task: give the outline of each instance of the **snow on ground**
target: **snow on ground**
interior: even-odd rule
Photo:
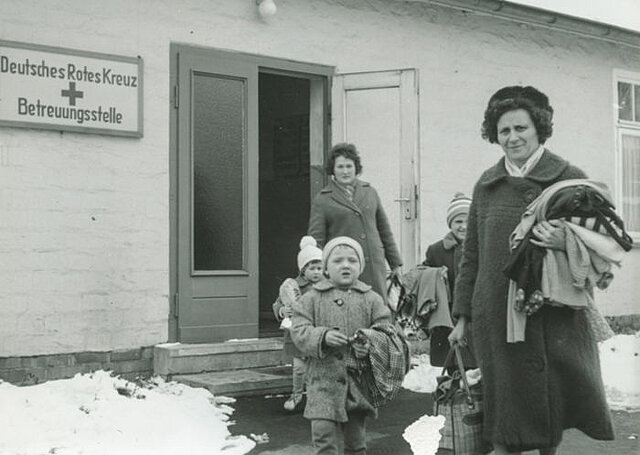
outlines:
[[[192,455],[245,455],[255,446],[255,442],[243,436],[231,436],[228,430],[234,399],[215,397],[208,391],[154,378],[140,385],[115,377],[103,371],[27,387],[18,387],[0,381],[0,432],[0,455],[35,455],[46,454],[69,455],[173,455],[177,453],[188,453]],[[632,335],[618,335],[600,344],[602,374],[608,400],[612,409],[640,412],[640,334]],[[437,417],[423,416],[406,429],[403,435],[414,449],[414,453],[429,454],[439,438],[437,431],[441,424]],[[412,358],[413,369],[405,376],[403,387],[420,393],[431,393],[436,387],[436,379],[442,368],[430,366],[428,354]]]
[[[624,410],[634,412],[640,412],[640,332],[634,335],[617,335],[599,344],[602,375],[608,402],[612,410]],[[441,374],[443,368],[430,366],[428,354],[424,354],[412,357],[412,368],[406,376],[402,386],[407,389],[422,393],[429,393],[434,391],[436,386],[436,377]]]
[[[608,402],[612,410],[640,411],[640,332],[633,335],[617,335],[599,344],[603,382]]]
[[[424,415],[404,430],[403,437],[409,444],[413,453],[417,455],[435,455],[438,449],[439,443],[441,437],[440,430],[445,426],[445,417],[441,415],[434,416]]]
[[[0,382],[0,429],[0,455],[25,455],[47,454],[66,455],[156,455],[186,453],[193,455],[207,454],[244,455],[256,445],[244,436],[234,437],[228,432],[229,417],[233,410],[229,405],[236,400],[215,397],[208,391],[154,378],[141,387],[102,371],[27,387],[17,387],[5,382]]]
[[[602,376],[608,403],[612,410],[624,410],[634,412],[640,411],[640,332],[634,335],[617,335],[599,345]],[[439,430],[444,426],[444,417],[424,415],[406,428],[403,437],[409,443],[414,454],[427,455],[436,455],[440,438]],[[428,354],[423,354],[412,358],[412,368],[405,377],[402,387],[416,392],[430,393],[436,389],[436,377],[441,374],[443,368],[431,366]]]
[[[406,389],[416,392],[423,393],[432,393],[436,388],[437,384],[436,377],[442,374],[442,367],[435,367],[430,364],[429,355],[427,354],[420,354],[422,355],[413,356],[411,360],[411,369],[405,376],[402,386]]]

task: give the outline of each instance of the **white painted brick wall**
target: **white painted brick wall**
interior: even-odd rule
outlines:
[[[500,158],[499,149],[480,140],[479,131],[484,105],[495,89],[508,84],[533,84],[548,93],[556,110],[556,131],[547,146],[610,185],[614,184],[612,68],[640,72],[640,54],[634,49],[490,18],[470,15],[421,3],[353,0],[277,0],[278,14],[267,24],[258,19],[255,0],[131,1],[63,0],[40,2],[33,0],[5,0],[0,3],[0,39],[50,45],[127,56],[141,56],[144,60],[144,139],[135,139],[0,127],[0,356],[130,348],[167,341],[169,244],[169,42],[179,42],[336,66],[338,73],[412,67],[420,70],[421,160],[421,250],[444,234],[444,215],[449,198],[458,189],[469,193],[480,172]],[[629,255],[611,290],[602,296],[608,314],[639,313],[637,278],[640,256],[638,249]]]

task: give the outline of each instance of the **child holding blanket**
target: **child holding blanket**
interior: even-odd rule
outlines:
[[[345,453],[366,453],[366,433],[365,420],[367,416],[377,417],[377,407],[395,396],[408,368],[409,354],[407,344],[392,324],[390,311],[381,297],[358,279],[365,265],[363,252],[359,242],[349,237],[337,237],[327,242],[323,252],[323,267],[328,279],[317,284],[294,305],[291,334],[295,344],[308,358],[307,383],[307,402],[304,415],[311,423],[313,445],[318,454],[338,454],[338,432],[343,431]]]

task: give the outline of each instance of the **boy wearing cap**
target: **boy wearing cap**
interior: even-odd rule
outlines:
[[[292,384],[292,392],[290,396],[285,402],[283,408],[288,411],[295,411],[302,402],[306,370],[306,358],[294,344],[290,334],[292,310],[293,304],[305,293],[310,290],[313,284],[319,282],[322,278],[322,251],[317,246],[315,239],[309,236],[303,236],[300,242],[300,250],[297,256],[297,262],[299,273],[296,278],[287,278],[280,287],[279,296],[273,306],[273,310],[277,320],[281,320],[281,327],[284,331],[284,353],[293,357],[292,364],[293,369]]]
[[[361,379],[364,372],[371,369],[369,354],[371,343],[367,337],[362,338],[358,336],[360,329],[367,329],[378,323],[391,323],[391,314],[381,296],[374,292],[370,286],[358,280],[365,265],[363,250],[356,240],[343,236],[329,240],[323,250],[323,270],[328,279],[318,283],[294,305],[293,323],[291,332],[294,343],[308,358],[307,381],[307,402],[304,413],[305,418],[311,420],[312,440],[317,454],[338,454],[338,434],[342,429],[345,453],[366,453],[365,417],[377,417],[377,409],[370,399],[371,395]]]
[[[466,235],[467,219],[472,199],[459,192],[454,195],[447,209],[446,221],[450,231],[439,241],[430,245],[427,249],[423,265],[431,267],[447,266],[447,275],[450,292],[449,302],[451,311],[456,273],[462,254],[462,245]],[[430,361],[433,366],[442,366],[450,347],[447,337],[452,330],[445,327],[435,327],[430,336]],[[470,356],[470,352],[464,351],[465,367],[475,367],[475,362]]]

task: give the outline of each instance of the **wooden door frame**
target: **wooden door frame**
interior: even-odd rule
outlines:
[[[413,248],[400,248],[401,256],[406,266],[412,266],[421,262],[420,249],[420,204],[419,200],[420,188],[419,149],[419,89],[418,85],[419,77],[418,70],[413,68],[336,74],[333,84],[332,126],[335,140],[338,142],[346,140],[346,98],[343,94],[350,90],[393,88],[398,88],[400,92],[401,120],[402,132],[400,136],[401,169],[400,180],[409,176],[413,179],[409,184],[401,183],[401,192],[399,196],[410,199],[409,203],[404,206],[403,211],[408,210],[413,222],[409,223],[402,223],[402,236],[407,239],[411,239],[413,243]]]
[[[303,77],[324,77],[324,99],[315,101],[322,101],[322,112],[312,112],[311,115],[323,115],[324,131],[315,133],[311,140],[317,143],[323,142],[322,163],[324,163],[331,139],[330,103],[331,97],[331,77],[336,72],[333,66],[314,64],[207,47],[190,44],[171,42],[169,54],[170,61],[169,98],[170,119],[169,150],[169,229],[170,235],[169,242],[169,296],[168,342],[178,342],[178,249],[179,245],[178,194],[179,187],[178,176],[178,84],[179,58],[180,52],[187,52],[200,55],[204,58],[218,58],[248,61],[258,66],[258,72],[285,72],[290,75],[299,75]],[[326,177],[316,169],[312,169],[312,184],[314,188],[322,186],[325,182]]]

